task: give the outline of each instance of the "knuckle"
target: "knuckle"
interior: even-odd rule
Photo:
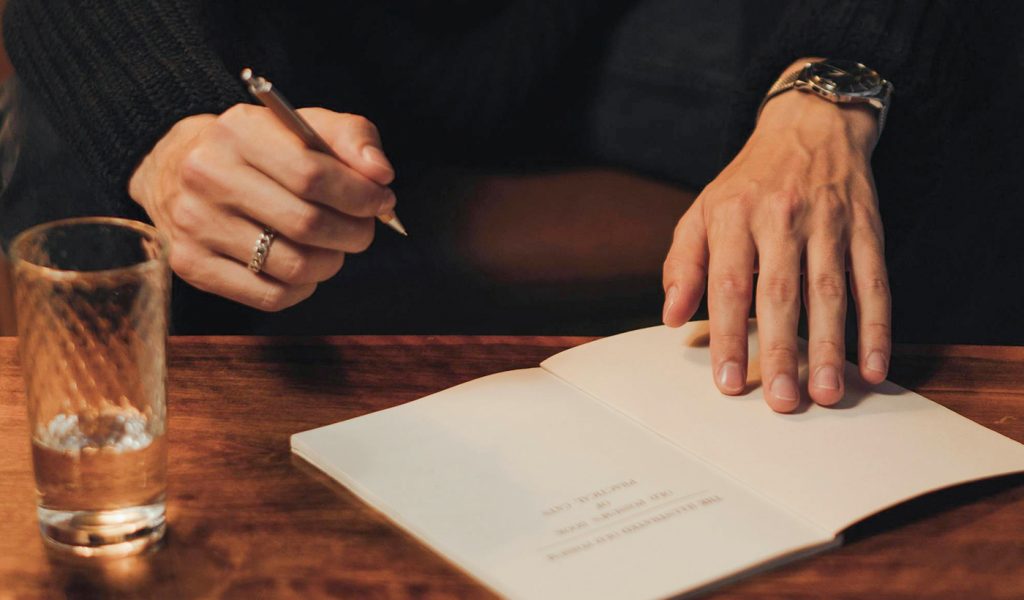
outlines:
[[[663,262],[662,267],[663,280],[668,281],[674,281],[679,275],[687,270],[689,264],[684,259],[677,255],[670,253]]]
[[[168,212],[168,216],[174,227],[183,232],[190,234],[195,234],[206,220],[200,208],[200,202],[192,197],[186,196],[178,196],[172,204]]]
[[[282,286],[274,285],[268,285],[260,297],[257,308],[266,312],[278,312],[290,306],[289,299],[288,289]]]
[[[827,222],[832,222],[844,220],[848,213],[848,204],[839,194],[829,191],[822,194],[814,203],[814,210]]]
[[[187,189],[200,190],[206,187],[213,179],[213,173],[212,162],[206,152],[199,146],[188,151],[182,159],[179,169],[179,174],[182,186]]]
[[[662,264],[662,280],[667,290],[670,284],[677,282],[691,282],[702,286],[706,284],[708,280],[708,270],[707,266],[680,256],[670,254]]]
[[[880,275],[874,275],[866,278],[863,284],[866,292],[873,296],[888,299],[890,296],[890,287],[887,277]]]
[[[766,276],[759,279],[759,294],[763,300],[773,304],[788,304],[796,301],[798,296],[798,285],[789,278],[773,276]]]
[[[819,274],[812,279],[810,285],[810,291],[812,295],[821,300],[836,301],[845,299],[846,295],[846,288],[845,279],[833,274]]]
[[[324,224],[324,214],[323,210],[311,204],[305,204],[300,208],[296,209],[294,214],[289,222],[286,236],[299,242],[308,241],[316,237],[323,228]]]
[[[373,219],[368,218],[361,220],[355,228],[352,237],[352,252],[363,252],[371,245],[375,235],[375,224]]]
[[[870,338],[877,342],[881,340],[889,340],[891,336],[891,327],[890,323],[883,321],[869,321],[861,324],[862,335],[866,338]]]
[[[304,283],[310,280],[309,273],[311,267],[309,258],[304,253],[295,253],[286,260],[288,265],[283,275],[283,281],[293,284]]]
[[[713,289],[719,297],[727,301],[747,301],[751,297],[752,289],[752,281],[750,276],[742,276],[732,273],[717,275],[713,280]]]
[[[747,193],[742,193],[720,197],[714,202],[710,203],[708,210],[716,213],[721,213],[728,216],[736,215],[746,211],[751,204],[752,197]]]
[[[788,230],[795,229],[804,211],[805,203],[802,197],[798,193],[787,191],[779,191],[771,194],[766,198],[767,207],[775,222]]]
[[[813,340],[813,351],[825,360],[819,359],[819,362],[833,362],[828,359],[830,358],[834,359],[845,355],[845,345],[842,340],[837,340],[833,338],[821,338]]]
[[[328,174],[326,168],[321,164],[313,160],[304,159],[297,162],[295,166],[294,185],[293,190],[300,196],[306,198],[315,198],[323,190]]]
[[[759,201],[765,194],[767,190],[759,179],[747,179],[737,188],[738,192],[737,197],[744,202],[753,204]]]
[[[797,363],[798,355],[795,345],[784,342],[777,341],[769,343],[761,350],[764,358],[771,364],[784,368]]]
[[[741,358],[747,347],[747,338],[745,334],[727,333],[715,333],[712,337],[712,343],[717,351],[727,358]]]
[[[248,120],[252,119],[259,110],[256,106],[245,103],[239,103],[232,106],[222,113],[218,121],[229,128],[233,128]]]

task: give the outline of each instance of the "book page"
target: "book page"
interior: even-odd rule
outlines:
[[[862,518],[910,498],[954,484],[1024,470],[1024,445],[987,429],[919,395],[887,382],[870,389],[860,380],[856,366],[846,365],[846,397],[837,407],[827,408],[811,404],[804,391],[803,408],[794,414],[775,414],[764,402],[759,376],[756,334],[752,323],[749,392],[741,397],[722,396],[712,381],[706,322],[696,322],[677,329],[654,327],[606,338],[565,351],[543,362],[541,366],[665,437],[670,442],[697,455],[835,534]],[[801,367],[802,383],[806,384],[806,366]]]
[[[831,542],[832,536],[747,489],[718,470],[690,456],[634,422],[539,368],[503,373],[476,380],[408,404],[292,436],[293,450],[499,593],[515,598],[656,598],[690,590],[771,561]]]

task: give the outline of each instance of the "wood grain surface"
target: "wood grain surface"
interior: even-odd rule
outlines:
[[[456,598],[491,598],[489,593],[323,475],[289,453],[290,434],[395,405],[489,373],[533,365],[557,351],[586,340],[568,337],[458,337],[176,338],[170,343],[170,412],[169,533],[163,548],[141,557],[101,562],[70,560],[46,551],[37,531],[22,380],[17,365],[15,339],[0,340],[0,598]],[[852,527],[843,547],[718,590],[713,598],[1024,598],[1024,487],[1019,476],[947,490],[898,507]],[[893,361],[893,379],[1015,440],[1024,440],[1024,347],[900,347]]]

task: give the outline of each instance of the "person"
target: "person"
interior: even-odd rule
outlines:
[[[106,212],[147,217],[172,240],[171,268],[196,289],[273,312],[301,303],[342,268],[347,254],[363,251],[374,241],[374,216],[396,208],[392,158],[413,156],[480,164],[538,152],[577,152],[587,141],[585,111],[596,73],[618,25],[641,9],[674,10],[665,2],[537,0],[449,3],[444,10],[420,2],[344,3],[299,10],[253,3],[205,3],[183,0],[143,4],[120,0],[85,7],[81,2],[12,0],[4,21],[6,45],[24,86],[95,179]],[[943,171],[962,158],[963,134],[989,130],[993,122],[969,112],[965,82],[976,83],[1016,60],[1012,51],[990,56],[975,44],[1013,5],[964,8],[952,2],[912,0],[902,2],[796,1],[765,7],[753,2],[730,5],[745,15],[748,31],[764,27],[738,74],[727,125],[739,150],[709,181],[678,223],[664,266],[664,323],[676,327],[692,318],[706,292],[714,380],[725,395],[743,393],[747,376],[747,318],[753,302],[758,320],[766,401],[778,412],[792,411],[799,404],[797,331],[803,295],[808,320],[809,396],[820,405],[833,405],[843,397],[848,275],[857,314],[860,375],[873,384],[886,378],[892,347],[891,299],[878,188],[892,201],[883,227],[899,232],[894,244],[914,257],[895,280],[907,292],[897,317],[919,325],[922,300],[932,302],[931,316],[977,324],[980,317],[950,310],[975,293],[1000,316],[1019,307],[1019,293],[1002,296],[990,287],[941,292],[923,282],[989,266],[970,265],[976,250],[958,258],[921,231],[926,216],[946,240],[958,232],[977,243],[983,230],[994,251],[1007,251],[1010,229],[966,218],[936,186],[965,184]],[[847,57],[870,67],[895,84],[891,115],[880,139],[878,110],[829,102],[810,94],[787,91],[757,106],[772,82],[812,61]],[[340,162],[306,149],[264,109],[250,104],[236,74],[251,65],[291,94],[304,115],[342,157]],[[265,226],[278,232],[261,274],[248,271],[253,242]],[[10,214],[49,214],[21,203]],[[1006,177],[995,177],[988,185],[1005,192]]]

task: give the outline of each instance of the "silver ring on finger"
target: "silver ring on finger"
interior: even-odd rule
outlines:
[[[276,236],[276,231],[269,227],[264,227],[254,246],[253,255],[248,265],[249,270],[255,273],[260,273],[262,270],[272,244]]]

